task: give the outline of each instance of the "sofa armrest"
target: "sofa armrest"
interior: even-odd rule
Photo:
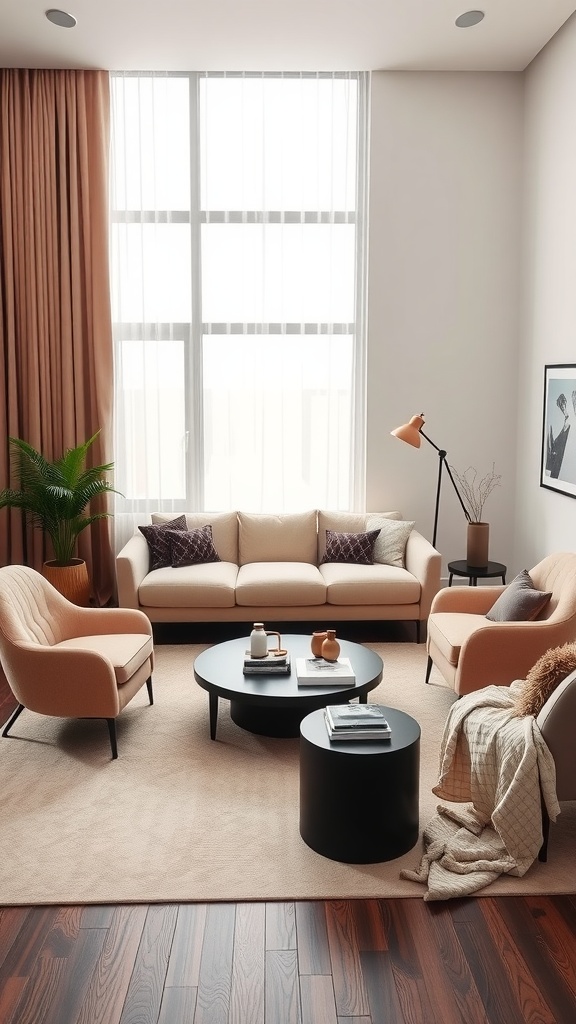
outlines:
[[[28,643],[19,645],[16,655],[12,658],[12,671],[19,682],[15,689],[15,694],[20,703],[30,710],[41,714],[66,717],[116,717],[120,710],[120,700],[113,665],[106,658],[94,651],[62,648]]]
[[[494,623],[471,634],[462,645],[455,680],[455,691],[461,695],[488,685],[507,686],[516,679],[524,679],[541,656],[550,648],[566,643],[566,622],[535,621]]]
[[[406,545],[405,558],[405,568],[421,583],[420,616],[421,621],[427,620],[434,596],[440,588],[441,570],[441,555],[424,536],[412,529]]]
[[[439,612],[462,612],[472,614],[486,614],[507,586],[486,586],[478,587],[456,586],[442,588],[436,595],[433,601],[431,609],[432,613]]]
[[[134,534],[117,555],[116,565],[119,607],[139,608],[138,588],[149,571],[149,551],[145,537],[141,534]]]

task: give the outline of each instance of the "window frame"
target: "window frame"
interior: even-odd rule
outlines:
[[[204,427],[202,351],[204,337],[219,334],[284,334],[288,335],[351,334],[353,339],[354,381],[352,387],[351,459],[350,507],[356,510],[364,506],[365,482],[366,263],[367,201],[366,175],[368,158],[367,132],[370,73],[352,72],[330,73],[187,72],[147,73],[123,73],[137,77],[187,78],[189,83],[190,141],[190,210],[111,210],[112,224],[185,223],[190,225],[191,318],[189,323],[143,323],[113,322],[115,358],[121,341],[137,336],[145,342],[147,338],[176,338],[184,341],[185,474],[185,498],[150,496],[141,499],[122,496],[118,502],[118,512],[146,512],[152,504],[159,511],[181,512],[191,508],[204,509]],[[222,78],[353,78],[357,84],[357,133],[356,206],[355,211],[233,210],[205,209],[201,207],[200,182],[201,139],[199,109],[201,79]],[[355,318],[352,322],[261,322],[233,323],[202,320],[201,245],[202,226],[211,223],[355,224],[355,278],[354,282]]]

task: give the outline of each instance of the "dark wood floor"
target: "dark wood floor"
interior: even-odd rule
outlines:
[[[0,910],[0,1022],[6,1024],[265,1024],[463,1024],[571,1024],[576,1018],[576,898],[483,898],[432,904],[417,899],[317,902],[7,908]]]
[[[427,904],[421,899],[278,903],[17,907],[0,909],[0,1024],[293,1024],[525,1024],[572,1024],[576,1019],[576,896],[519,898],[487,897]],[[15,703],[5,683],[0,677],[0,723],[5,721]],[[173,635],[155,641],[187,642]]]

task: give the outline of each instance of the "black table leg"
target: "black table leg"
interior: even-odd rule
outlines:
[[[210,691],[209,696],[209,706],[210,728],[210,735],[212,740],[215,740],[216,736],[216,732],[218,709],[218,696]]]

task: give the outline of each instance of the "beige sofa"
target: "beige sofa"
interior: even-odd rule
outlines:
[[[326,626],[346,620],[403,620],[416,622],[418,641],[421,622],[426,622],[434,596],[440,587],[440,555],[420,533],[413,529],[408,538],[404,555],[405,567],[379,563],[363,565],[323,561],[327,529],[340,533],[366,533],[368,521],[377,516],[401,521],[400,512],[374,513],[351,513],[310,510],[305,512],[275,515],[237,512],[185,513],[188,531],[211,524],[214,545],[221,561],[174,568],[170,566],[149,571],[149,552],[145,537],[139,531],[132,536],[116,557],[119,606],[142,609],[153,622],[265,622],[306,621]],[[158,512],[152,516],[152,524],[166,523],[175,516]]]

